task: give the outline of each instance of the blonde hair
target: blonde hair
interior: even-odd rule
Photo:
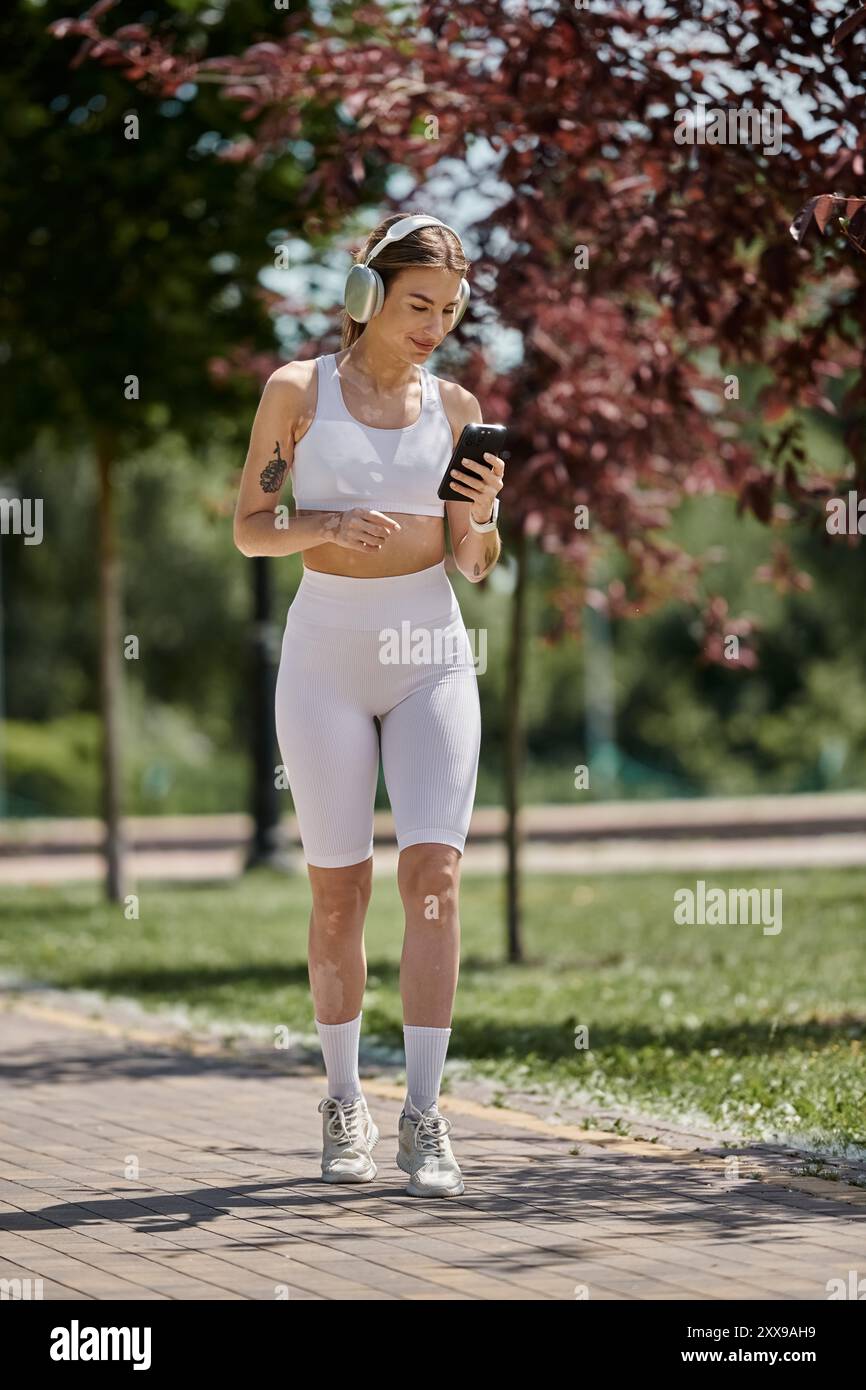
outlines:
[[[382,279],[386,294],[392,281],[400,270],[416,266],[432,266],[467,275],[470,265],[455,234],[443,227],[428,224],[385,246],[372,263]],[[401,212],[387,217],[369,234],[363,247],[355,256],[355,264],[363,264],[368,254],[394,224],[409,215],[427,215]],[[354,321],[343,308],[341,316],[341,350],[350,347],[362,334],[366,325]]]

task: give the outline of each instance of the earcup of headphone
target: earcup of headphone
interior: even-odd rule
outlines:
[[[471,293],[469,284],[465,278],[463,278],[458,293],[458,301],[452,325],[451,326],[451,331],[456,328],[466,312],[468,307]]]
[[[344,295],[344,304],[349,317],[359,323],[367,323],[380,311],[384,302],[384,287],[382,279],[374,269],[357,263],[351,267],[346,280]]]

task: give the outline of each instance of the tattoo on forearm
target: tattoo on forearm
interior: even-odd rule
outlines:
[[[286,475],[288,465],[281,455],[279,441],[275,441],[275,455],[266,466],[260,476],[260,487],[267,492],[278,492],[282,486]]]
[[[498,548],[495,544],[493,547],[485,550],[483,567],[476,562],[474,566],[474,574],[479,577],[488,570],[492,565],[498,554]]]

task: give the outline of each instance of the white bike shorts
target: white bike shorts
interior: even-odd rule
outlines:
[[[374,806],[380,755],[399,848],[426,842],[445,843],[463,851],[474,802],[480,744],[481,718],[475,662],[455,593],[442,562],[408,575],[362,579],[305,569],[286,621],[275,698],[277,736],[307,864],[335,868],[362,862],[372,856]]]

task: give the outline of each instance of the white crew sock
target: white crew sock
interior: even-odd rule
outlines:
[[[329,1096],[342,1101],[350,1101],[354,1096],[362,1094],[358,1068],[359,1042],[362,1012],[355,1019],[339,1024],[325,1024],[315,1020],[320,1039],[327,1076]]]
[[[438,1101],[441,1082],[451,1029],[407,1025],[403,1024],[407,1081],[407,1095],[404,1107],[407,1114],[416,1119],[419,1113]]]

